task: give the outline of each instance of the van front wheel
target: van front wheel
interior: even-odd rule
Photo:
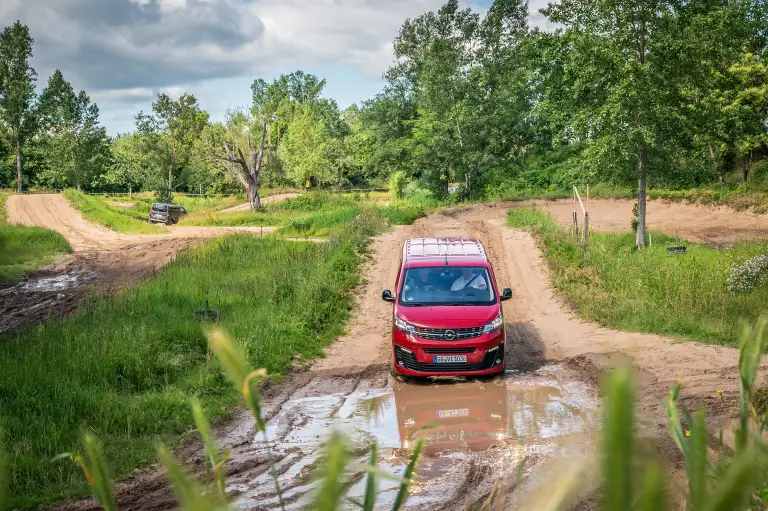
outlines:
[[[389,364],[389,369],[390,374],[393,378],[395,381],[406,382],[406,383],[412,380],[411,379],[411,378],[402,374],[398,373],[395,367],[394,362],[391,361]]]

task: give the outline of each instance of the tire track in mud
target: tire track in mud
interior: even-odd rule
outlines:
[[[374,255],[362,271],[367,283],[361,288],[347,334],[327,350],[327,357],[293,372],[282,385],[268,389],[264,399],[269,438],[273,440],[280,480],[289,509],[302,509],[312,498],[312,474],[322,456],[321,446],[333,428],[342,429],[349,435],[353,460],[365,463],[371,439],[378,440],[381,467],[392,472],[401,471],[412,448],[411,432],[424,425],[438,423],[443,428],[422,432],[426,445],[407,507],[421,510],[464,509],[466,504],[486,497],[498,483],[506,489],[501,504],[508,506],[522,502],[537,485],[556,475],[557,462],[574,458],[587,462],[595,456],[594,434],[599,420],[597,385],[603,370],[632,362],[638,369],[638,411],[642,432],[675,465],[676,450],[666,438],[664,414],[659,403],[671,384],[683,375],[682,395],[687,405],[702,404],[710,409],[710,423],[728,424],[730,409],[713,401],[723,388],[726,403],[738,390],[738,353],[735,349],[678,342],[654,335],[619,332],[584,322],[575,317],[551,290],[546,265],[532,235],[504,226],[505,205],[480,205],[434,213],[412,225],[376,237],[372,246]],[[404,238],[421,236],[471,236],[480,238],[488,249],[500,287],[512,287],[514,299],[504,304],[508,374],[493,380],[443,381],[404,383],[389,377],[391,308],[380,300],[380,291],[393,285]],[[221,432],[220,443],[231,450],[229,483],[235,505],[244,509],[276,509],[277,498],[268,474],[264,440],[255,434],[254,420],[242,412],[234,424]],[[163,509],[173,504],[159,471],[151,469],[128,480],[121,489],[120,506],[125,509]],[[199,445],[192,445],[181,457],[202,472],[203,458]],[[380,503],[383,507],[394,498],[395,488],[383,482]],[[361,495],[363,482],[358,476],[350,480],[350,496]],[[519,466],[522,470],[521,486],[515,486]],[[79,502],[74,509],[90,509]]]

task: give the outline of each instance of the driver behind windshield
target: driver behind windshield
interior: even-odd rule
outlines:
[[[472,268],[463,268],[461,276],[455,280],[451,287],[451,291],[457,291],[465,289],[488,290],[487,284],[484,278],[480,273],[476,273]]]
[[[410,271],[403,291],[413,292],[414,291],[429,291],[435,289],[439,281],[436,274],[439,273],[433,271],[429,268],[422,268],[417,271],[415,278],[411,277],[411,273]]]

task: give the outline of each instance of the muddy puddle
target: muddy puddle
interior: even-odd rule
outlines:
[[[34,274],[14,285],[0,288],[0,336],[31,322],[41,322],[52,317],[70,312],[75,309],[79,301],[87,291],[97,276],[94,272],[86,271],[72,271],[67,273],[55,274],[44,272]]]
[[[533,373],[519,374],[510,373],[490,381],[433,381],[418,383],[389,382],[385,387],[375,388],[368,379],[357,383],[342,379],[312,383],[294,395],[268,424],[286,509],[302,509],[313,499],[313,471],[322,453],[322,445],[332,431],[341,430],[348,436],[353,461],[367,462],[373,440],[378,444],[379,466],[392,473],[402,474],[417,438],[424,438],[424,449],[408,503],[409,509],[440,509],[480,497],[499,479],[513,480],[525,466],[527,474],[543,460],[558,457],[592,456],[594,449],[593,433],[598,421],[596,396],[591,385],[576,378],[572,371],[560,365],[544,367]],[[231,490],[236,496],[234,504],[243,509],[271,509],[279,507],[271,476],[263,468],[256,474],[245,471],[230,478]],[[380,480],[379,507],[385,510],[397,494],[397,483]],[[350,475],[350,498],[360,497],[364,493],[365,481],[362,475]],[[265,445],[262,437],[254,439],[249,454],[262,461],[265,456]]]
[[[96,276],[93,272],[74,272],[65,274],[33,276],[13,286],[0,290],[0,296],[17,294],[21,292],[50,292],[61,291],[86,285]]]

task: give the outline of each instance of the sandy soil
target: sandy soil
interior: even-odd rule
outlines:
[[[234,233],[265,235],[273,231],[273,227],[205,227],[173,226],[166,229],[169,233],[160,235],[132,235],[119,233],[87,221],[67,201],[62,195],[12,195],[6,201],[8,222],[44,227],[59,231],[73,247],[74,254],[28,275],[14,286],[0,286],[0,337],[18,329],[71,313],[89,296],[94,298],[111,293],[146,277],[172,260],[179,251],[203,239]]]
[[[268,204],[282,201],[288,199],[294,198],[299,196],[299,193],[286,193],[282,194],[278,194],[261,198],[261,204]],[[250,210],[250,203],[245,203],[234,206],[220,210],[219,213],[228,213],[241,212]]]
[[[457,510],[488,495],[495,483],[506,485],[508,505],[520,502],[539,482],[546,482],[563,459],[589,461],[595,454],[595,434],[599,420],[599,377],[605,369],[633,362],[637,369],[639,430],[673,465],[673,480],[679,480],[680,458],[665,432],[665,417],[659,401],[677,379],[683,378],[682,399],[687,406],[707,405],[711,425],[725,425],[731,421],[732,401],[738,393],[738,353],[735,349],[678,342],[658,336],[614,331],[581,321],[552,292],[545,263],[532,235],[504,226],[503,216],[510,205],[480,205],[437,213],[374,239],[374,256],[364,269],[365,285],[360,289],[357,306],[346,335],[327,350],[327,357],[295,372],[281,385],[267,390],[265,411],[287,509],[299,509],[311,500],[313,486],[311,474],[320,456],[320,445],[332,429],[343,429],[351,437],[353,457],[363,463],[371,440],[378,440],[382,468],[396,472],[402,469],[413,443],[408,434],[423,425],[436,424],[442,428],[424,433],[426,448],[407,508],[423,510]],[[500,287],[512,287],[515,297],[504,305],[508,369],[506,375],[489,381],[402,383],[388,375],[392,308],[380,300],[381,290],[393,285],[403,239],[426,236],[478,236],[488,248]],[[221,444],[232,449],[229,476],[230,491],[237,506],[246,509],[275,509],[280,506],[267,472],[265,440],[254,433],[254,421],[244,413],[220,434]],[[133,475],[121,488],[120,506],[125,509],[157,509],[172,506],[173,499],[158,470],[152,469]],[[181,453],[186,462],[201,469],[204,460],[198,446]],[[384,485],[380,504],[393,501],[395,489]],[[523,486],[513,489],[515,471],[522,461]],[[350,494],[354,496],[362,493],[362,479],[352,478]],[[72,509],[90,509],[94,503],[83,501],[63,506]]]
[[[647,220],[649,229],[662,232],[694,242],[709,244],[724,244],[768,237],[768,215],[762,215],[751,212],[739,212],[727,207],[715,207],[657,200],[648,202]],[[634,200],[591,200],[587,205],[592,229],[613,232],[630,232]],[[536,204],[551,212],[559,222],[565,225],[571,225],[574,205],[569,199],[557,201],[536,201]],[[580,225],[584,220],[579,216]],[[580,215],[581,208],[577,205]]]

